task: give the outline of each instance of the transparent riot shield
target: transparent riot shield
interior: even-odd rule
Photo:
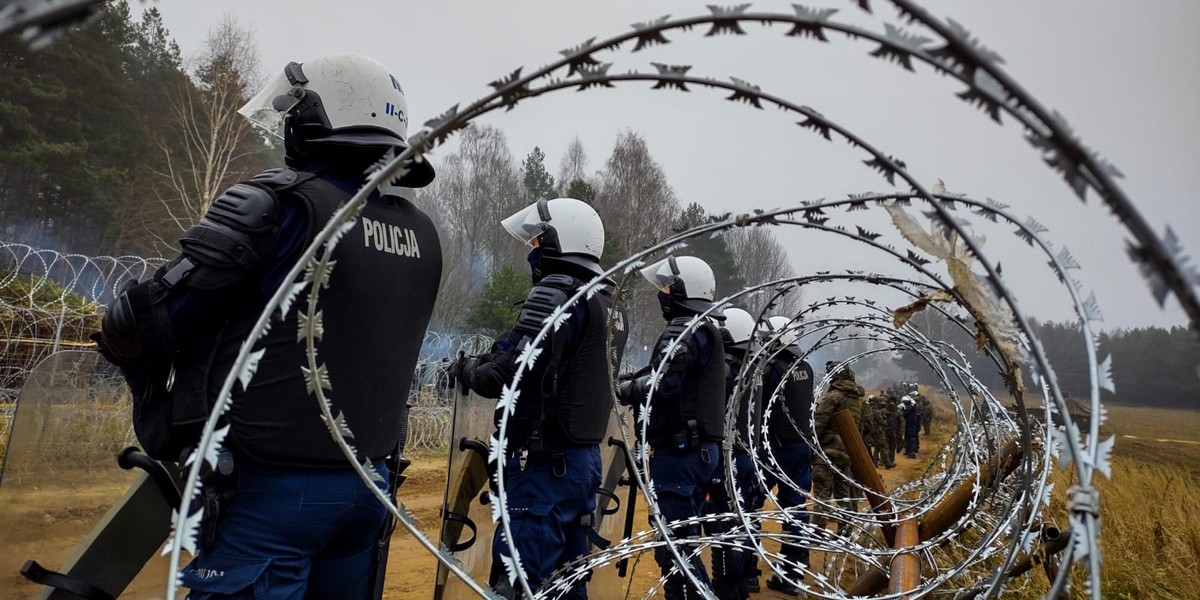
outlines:
[[[494,530],[489,483],[489,468],[487,462],[488,440],[494,429],[495,401],[472,394],[458,395],[455,402],[447,482],[441,514],[442,521],[439,541],[474,579],[486,586],[489,579],[492,542]],[[447,599],[472,598],[477,596],[455,576],[439,564],[437,572],[433,596],[435,600]]]
[[[113,596],[136,598],[162,596],[166,586],[166,560],[155,557],[168,532],[170,517],[169,501],[141,470],[123,470],[116,461],[124,448],[134,444],[129,393],[118,371],[93,352],[67,351],[51,355],[35,367],[19,393],[0,482],[0,588],[11,598],[74,598],[79,597],[31,582],[20,574],[23,567],[34,575],[57,571]]]

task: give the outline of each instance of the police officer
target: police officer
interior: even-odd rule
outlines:
[[[815,411],[814,426],[818,442],[827,459],[814,460],[813,471],[813,493],[819,498],[845,499],[851,497],[851,488],[845,478],[851,476],[851,465],[843,441],[833,425],[833,415],[844,409],[850,412],[857,426],[861,427],[863,395],[863,390],[855,381],[853,371],[847,366],[833,372],[831,385],[821,398]],[[826,363],[826,372],[834,371],[837,364],[831,361]],[[840,471],[840,475],[833,471],[833,467]]]
[[[722,337],[714,320],[704,319],[687,335],[683,335],[692,320],[713,306],[717,286],[712,269],[704,260],[690,256],[670,256],[641,270],[643,276],[660,290],[658,297],[667,326],[655,345],[649,366],[620,384],[621,401],[641,408],[650,387],[651,372],[665,361],[662,380],[654,389],[646,440],[652,451],[649,467],[662,518],[669,523],[701,515],[705,495],[719,460],[719,444],[724,437],[727,370]],[[673,566],[673,556],[668,548],[658,548],[654,555],[666,580],[664,585],[665,597],[670,600],[701,597],[699,590],[690,589],[686,575],[678,570],[668,576]],[[676,526],[673,530],[676,539],[685,539],[700,533],[695,526]],[[707,586],[707,575],[697,556],[692,562],[696,576]],[[668,355],[669,346],[683,336],[672,355]]]
[[[807,496],[812,486],[812,450],[808,441],[814,438],[812,415],[813,393],[813,371],[808,362],[802,359],[803,353],[797,343],[799,336],[795,323],[783,316],[772,316],[766,321],[774,345],[769,347],[771,357],[764,373],[763,390],[764,398],[771,394],[779,394],[767,415],[768,431],[767,440],[778,467],[791,483],[785,482],[780,477],[768,476],[768,487],[777,487],[776,500],[781,510],[794,510],[791,519],[807,523]],[[790,563],[808,566],[810,549],[792,541],[782,543],[781,553]],[[767,580],[767,588],[792,596],[798,596],[801,589],[777,573]],[[790,521],[784,525],[784,532],[798,537],[802,532],[801,527]],[[803,579],[803,573],[796,567],[787,565],[787,577],[794,581]]]
[[[909,395],[905,395],[900,401],[900,410],[903,415],[904,423],[905,456],[909,458],[916,458],[919,448],[919,436],[921,424],[921,413],[916,400]]]
[[[735,391],[755,329],[755,319],[750,313],[739,308],[725,309],[725,320],[721,328],[727,369],[726,394],[729,403],[737,402],[735,434],[732,444],[734,483],[749,510],[756,510],[761,504],[762,491],[754,472],[753,460],[761,429],[761,419],[758,415],[760,389],[749,380],[744,380],[740,389]],[[714,592],[720,600],[743,600],[749,596],[747,570],[754,567],[756,555],[749,540],[742,540],[742,549],[726,545],[712,546],[712,582]],[[735,509],[725,481],[726,469],[723,458],[714,473],[705,508],[705,514],[730,513]],[[705,523],[705,531],[709,533],[724,533],[742,524],[732,519]]]
[[[271,170],[235,185],[214,199],[202,221],[184,233],[179,242],[182,252],[147,281],[127,286],[106,311],[99,339],[101,352],[122,367],[135,392],[134,422],[143,445],[158,458],[177,459],[180,451],[192,445],[246,335],[299,256],[333,214],[363,183],[363,172],[387,152],[405,150],[408,117],[405,95],[397,81],[380,62],[358,55],[332,55],[289,65],[239,112],[259,124],[282,127],[287,169]],[[377,541],[385,529],[385,510],[355,472],[332,439],[300,368],[307,364],[305,346],[296,342],[300,323],[295,308],[261,338],[256,347],[264,352],[247,386],[235,386],[232,408],[222,419],[230,428],[216,473],[208,478],[209,502],[220,502],[218,521],[210,504],[198,556],[183,570],[182,585],[191,589],[190,598],[313,597],[367,598],[372,588]],[[381,477],[376,485],[389,488],[385,457],[398,458],[407,421],[406,397],[439,285],[442,264],[439,240],[431,220],[405,197],[375,192],[332,257],[337,262],[320,297],[319,357],[332,383],[334,409],[354,435],[352,445]],[[428,162],[420,162],[398,184],[409,188],[427,185],[435,176]]]
[[[612,408],[612,372],[606,328],[614,300],[606,288],[569,306],[569,319],[542,342],[542,352],[531,370],[522,376],[518,401],[506,432],[505,491],[513,536],[531,589],[536,590],[554,570],[585,553],[601,477],[600,442],[605,433]],[[489,352],[466,362],[461,373],[468,386],[486,398],[499,398],[504,387],[513,382],[516,359],[539,333],[549,316],[591,280],[604,272],[599,263],[606,235],[600,217],[588,203],[570,197],[539,201],[503,220],[505,230],[532,247],[528,257],[534,285],[523,304],[514,327],[497,339]],[[492,586],[505,598],[520,596],[501,567],[500,557],[511,554],[501,528],[497,528],[493,542]],[[582,599],[587,597],[585,586],[579,585],[565,597]]]

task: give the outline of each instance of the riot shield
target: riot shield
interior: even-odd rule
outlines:
[[[164,594],[168,562],[154,556],[168,534],[171,510],[165,497],[143,472],[119,468],[116,460],[123,448],[134,443],[129,394],[119,372],[93,352],[67,351],[50,355],[33,369],[18,397],[5,460],[0,476],[0,585],[13,598],[73,598],[78,597],[34,583],[19,575],[24,563],[31,576],[57,570],[109,596],[146,597]]]
[[[633,534],[635,525],[634,515],[640,492],[631,471],[633,441],[623,437],[621,423],[624,423],[625,431],[634,432],[631,408],[616,405],[611,415],[605,440],[600,446],[602,469],[601,489],[597,497],[597,508],[594,517],[595,528],[600,537],[613,545]],[[589,597],[597,599],[623,597],[630,564],[625,560],[593,570],[589,584]]]
[[[494,429],[495,401],[483,398],[472,392],[467,395],[456,395],[447,482],[441,514],[440,542],[473,578],[486,586],[491,566],[491,549],[494,530],[489,485],[489,467],[487,463],[488,440]],[[473,592],[439,563],[433,596],[435,600],[477,597]]]

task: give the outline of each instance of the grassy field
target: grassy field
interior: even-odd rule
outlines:
[[[1189,474],[1194,483],[1200,482],[1200,411],[1122,406],[1108,406],[1108,419],[1104,430],[1117,436],[1114,452],[1117,456],[1130,459],[1134,462],[1170,468],[1175,467],[1181,468]]]
[[[1106,405],[1108,415],[1101,437],[1115,436],[1112,480],[1097,475],[1096,486],[1101,496],[1102,599],[1184,600],[1200,598],[1200,451],[1200,410],[1168,409],[1115,405]],[[1052,477],[1056,489],[1047,516],[1062,526],[1066,526],[1066,491],[1076,483],[1073,470],[1056,469]],[[1047,579],[1035,570],[1024,587],[1005,596],[1024,599],[1043,598]],[[1073,598],[1084,598],[1083,569],[1077,568],[1072,572]]]

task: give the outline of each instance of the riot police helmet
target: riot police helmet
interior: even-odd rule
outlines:
[[[605,242],[605,233],[602,220],[593,207],[578,199],[564,197],[551,199],[542,199],[500,221],[505,230],[523,243],[531,243],[536,239],[542,260],[559,261],[581,267],[593,275],[601,275],[604,271],[599,263]]]
[[[362,168],[377,160],[389,149],[399,153],[409,147],[407,136],[409,117],[406,96],[398,80],[379,61],[357,54],[330,54],[301,63],[291,62],[238,111],[251,122],[284,141],[286,163],[292,168],[304,169],[323,162]],[[423,187],[431,183],[435,174],[427,159],[411,164],[410,171],[396,183],[404,187]]]
[[[716,293],[716,282],[712,268],[702,259],[692,256],[678,256],[671,255],[642,269],[641,273],[645,279],[665,293],[666,297],[663,307],[665,316],[674,315],[676,310],[681,308],[686,313],[698,314],[707,311],[713,306]],[[715,309],[708,314],[716,319],[724,319],[724,313]]]
[[[767,318],[763,323],[763,333],[768,339],[774,337],[780,345],[784,347],[793,345],[799,338],[800,334],[792,320],[786,317],[775,315]]]
[[[724,311],[725,319],[722,325],[723,329],[729,333],[730,341],[736,348],[745,349],[754,333],[756,324],[753,316],[748,312],[740,308],[729,308]]]

